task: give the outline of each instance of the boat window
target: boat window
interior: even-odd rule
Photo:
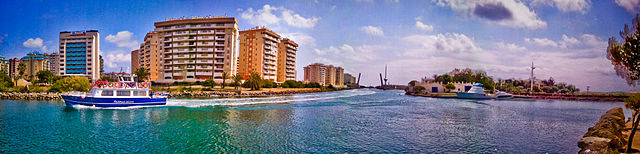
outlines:
[[[111,90],[104,90],[101,92],[101,96],[113,96],[113,91]]]
[[[147,96],[146,93],[146,91],[133,91],[133,95],[136,96]]]
[[[131,91],[126,91],[120,90],[116,92],[117,96],[131,96]]]

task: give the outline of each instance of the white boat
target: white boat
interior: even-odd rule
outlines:
[[[488,95],[484,92],[483,85],[484,84],[476,83],[466,92],[456,92],[457,98],[464,99],[491,99],[492,97]]]
[[[151,82],[144,82],[122,81],[122,80],[118,82],[99,81],[93,82],[93,87],[90,92],[86,93],[82,92],[71,92],[62,95],[64,103],[68,106],[79,105],[101,107],[117,107],[140,106],[166,105],[167,96],[157,93],[151,92]]]
[[[501,91],[497,91],[499,92],[494,95],[494,99],[512,99],[513,97],[513,95],[512,94]]]

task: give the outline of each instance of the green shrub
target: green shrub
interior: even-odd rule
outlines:
[[[90,82],[87,78],[75,76],[70,76],[57,81],[53,84],[49,91],[54,92],[63,92],[76,91],[87,92],[90,90],[91,86]]]

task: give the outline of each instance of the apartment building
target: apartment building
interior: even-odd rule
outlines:
[[[136,49],[136,50],[131,51],[131,72],[135,72],[139,67],[140,69],[140,57],[139,55],[140,49]]]
[[[8,59],[5,59],[5,57],[0,56],[0,73],[4,73],[8,75],[10,74],[9,71],[10,73],[9,63]]]
[[[45,56],[49,59],[50,63],[48,70],[49,70],[55,74],[58,75],[59,73],[58,67],[59,65],[59,54],[54,52],[54,53],[49,54],[45,53]]]
[[[33,52],[29,53],[20,59],[20,63],[24,64],[26,69],[25,70],[22,75],[22,77],[29,80],[33,79],[37,80],[37,75],[36,77],[37,72],[41,71],[42,70],[48,70],[50,67],[50,62],[48,58],[44,54],[37,52]]]
[[[101,68],[100,45],[99,32],[96,30],[87,30],[85,31],[70,31],[60,32],[59,37],[59,51],[58,70],[58,74],[62,76],[80,76],[87,77],[90,81],[95,81],[100,79]]]
[[[287,38],[283,38],[285,39],[281,39],[280,43],[278,44],[277,73],[277,82],[281,83],[287,80],[296,80],[296,53],[298,48],[298,44],[291,40]]]
[[[9,59],[9,74],[11,78],[13,78],[17,76],[19,76],[18,67],[18,66],[20,63],[20,59],[16,58],[11,58],[13,59]]]
[[[239,63],[238,73],[242,76],[247,77],[254,72],[259,74],[264,79],[272,81],[277,81],[277,66],[278,48],[280,41],[280,35],[279,35],[272,31],[263,27],[256,27],[251,29],[243,31],[240,31],[240,54],[238,59]]]
[[[336,67],[332,65],[326,65],[318,63],[315,63],[304,67],[304,81],[307,82],[316,82],[323,86],[333,85],[334,86],[344,86],[344,69],[340,67]]]
[[[143,68],[149,71],[150,75],[149,76],[150,80],[155,81],[160,80],[159,76],[164,73],[160,73],[160,57],[161,41],[160,36],[158,32],[150,32],[146,34],[144,39],[144,43],[142,43],[137,51],[136,59],[133,59],[133,51],[132,54],[132,66],[134,63],[136,64],[135,69],[132,69],[132,72],[139,68]],[[134,68],[134,66],[131,67]]]
[[[203,81],[207,79],[213,79],[217,82],[221,82],[223,72],[232,75],[236,74],[237,67],[238,45],[238,27],[236,19],[232,17],[220,16],[210,16],[206,17],[198,17],[171,19],[155,23],[155,31],[159,37],[160,44],[160,69],[159,78],[161,78],[161,82],[188,82]]]

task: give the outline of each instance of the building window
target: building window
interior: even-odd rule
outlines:
[[[146,93],[146,91],[133,91],[133,95],[136,96],[147,96]]]

